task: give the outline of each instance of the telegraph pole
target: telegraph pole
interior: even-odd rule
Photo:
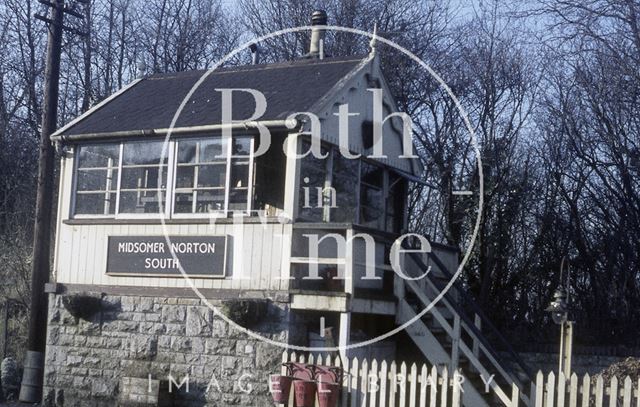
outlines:
[[[56,130],[59,89],[60,65],[63,30],[78,31],[63,25],[65,12],[81,19],[82,15],[66,7],[63,0],[38,0],[50,8],[50,18],[37,15],[33,17],[48,23],[48,41],[46,59],[43,112],[39,150],[39,160],[32,263],[30,316],[28,334],[27,352],[25,360],[23,378],[19,397],[20,401],[34,403],[41,402],[47,322],[48,303],[44,288],[45,284],[49,281],[50,265],[51,226],[52,222],[54,175],[54,150],[49,137]]]

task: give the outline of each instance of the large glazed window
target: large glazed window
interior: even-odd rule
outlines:
[[[249,199],[251,190],[252,176],[251,172],[252,166],[253,139],[245,137],[238,137],[233,139],[230,161],[229,201],[228,206],[230,211],[249,211]]]
[[[77,167],[75,195],[75,213],[95,215],[113,215],[116,211],[118,170],[120,157],[120,145],[87,145],[79,148],[77,155]]]
[[[282,148],[269,148],[266,153],[255,158],[254,183],[254,195],[252,207],[252,211],[264,211],[263,213],[268,216],[277,216],[284,212],[284,197],[286,178],[286,157]],[[283,135],[273,134],[272,146],[280,146],[284,145],[286,139]]]
[[[322,146],[322,154],[327,156],[321,160],[310,154],[300,160],[300,187],[298,197],[298,212],[297,219],[303,221],[353,223],[380,230],[398,233],[403,228],[406,183],[403,178],[385,166],[363,159],[351,159],[344,157],[336,147]],[[310,143],[304,139],[300,144],[302,153],[310,150]]]
[[[228,140],[218,135],[205,138],[172,140],[167,143],[160,141],[149,141],[86,145],[77,147],[74,196],[72,215],[80,217],[159,217],[161,212],[168,216],[185,217],[197,214],[218,213],[227,214],[232,211],[250,213],[253,196],[254,141],[252,137],[240,135]]]
[[[310,153],[307,156],[301,159],[300,170],[299,211],[298,215],[301,220],[316,221],[328,220],[325,216],[325,207],[329,206],[329,202],[325,198],[327,193],[329,192],[330,182],[327,177],[328,175],[327,167],[329,160],[317,158]],[[306,152],[310,150],[310,143],[304,141],[302,144],[302,151]],[[328,155],[328,150],[323,147],[321,150],[321,156]]]
[[[360,182],[360,212],[359,216],[360,224],[378,229],[384,229],[384,200],[383,196],[384,180],[384,171],[383,167],[362,161],[361,167]]]
[[[331,222],[341,222],[354,223],[357,219],[357,207],[358,203],[357,198],[358,174],[359,172],[360,160],[344,158],[339,152],[335,151],[333,155],[331,184],[335,191],[336,197],[336,207],[331,210]]]
[[[386,230],[389,232],[393,232],[400,233],[404,222],[404,210],[406,191],[406,184],[405,180],[393,172],[389,172],[389,176],[386,200]]]
[[[174,209],[175,214],[186,214],[234,211],[247,212],[249,208],[249,199],[251,195],[253,159],[253,139],[249,137],[234,137],[231,141],[220,137],[197,140],[182,140],[177,142],[177,155]]]
[[[226,141],[221,138],[201,140],[186,140],[178,142],[174,213],[204,213],[216,211],[223,211],[225,207],[225,199],[228,147]]]
[[[161,163],[163,142],[129,142],[123,143],[122,154],[122,169],[119,192],[119,208],[118,213],[138,214],[149,213],[158,213],[161,209],[160,202],[164,202],[166,193],[168,160],[166,151]]]

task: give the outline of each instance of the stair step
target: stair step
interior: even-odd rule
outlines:
[[[429,329],[433,334],[437,336],[437,334],[443,334],[447,335],[445,329],[443,328],[439,325],[432,323],[428,324],[426,324]]]
[[[451,342],[451,336],[443,329],[438,330],[434,330],[430,329],[430,331],[440,342],[444,341],[447,342]]]

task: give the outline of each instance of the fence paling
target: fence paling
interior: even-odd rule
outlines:
[[[341,407],[446,407],[450,406],[458,407],[462,404],[463,392],[459,385],[461,379],[466,380],[460,371],[449,371],[447,365],[442,367],[412,364],[409,368],[404,362],[399,365],[393,360],[390,364],[386,361],[333,358],[329,355],[309,355],[284,352],[282,362],[294,361],[302,363],[312,363],[343,367],[344,371]],[[530,388],[530,407],[640,407],[640,380],[633,380],[629,377],[613,378],[606,384],[602,376],[591,377],[588,373],[581,377],[574,373],[567,379],[562,372],[556,375],[553,371],[546,375],[538,371],[535,381]],[[522,390],[513,382],[509,401],[502,400],[499,406],[516,407],[523,405]]]
[[[396,361],[389,363],[385,361],[379,362],[374,359],[370,362],[365,359],[333,359],[327,355],[309,355],[284,352],[282,362],[294,361],[301,363],[312,363],[343,367],[344,373],[342,395],[340,406],[369,407],[460,407],[462,402],[462,390],[459,385],[461,373],[455,371],[450,374],[446,365],[442,367],[412,364],[409,368],[404,362],[397,366]],[[282,369],[282,374],[286,374],[286,369]]]
[[[542,372],[538,372],[536,379],[534,406],[541,407],[640,407],[640,380],[635,381],[628,377],[612,377],[608,383],[604,381],[603,376],[592,377],[587,373],[580,379],[574,372],[567,381],[563,374],[556,375],[552,371],[546,378]],[[513,396],[511,406],[518,406],[514,402]],[[514,392],[519,390],[514,388]]]

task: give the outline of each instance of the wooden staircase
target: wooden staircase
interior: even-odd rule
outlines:
[[[463,405],[472,407],[530,405],[530,399],[524,395],[524,383],[532,383],[532,377],[528,368],[485,316],[466,290],[457,281],[451,282],[453,276],[452,267],[457,267],[457,261],[448,261],[448,268],[440,258],[451,254],[435,248],[426,258],[414,253],[406,253],[403,263],[403,270],[416,280],[403,279],[396,276],[394,291],[398,301],[396,320],[398,324],[410,323],[405,329],[430,364],[447,367],[450,371],[459,370],[465,378],[463,385]],[[493,344],[500,347],[504,354],[500,358]],[[427,272],[423,278],[418,278]]]

